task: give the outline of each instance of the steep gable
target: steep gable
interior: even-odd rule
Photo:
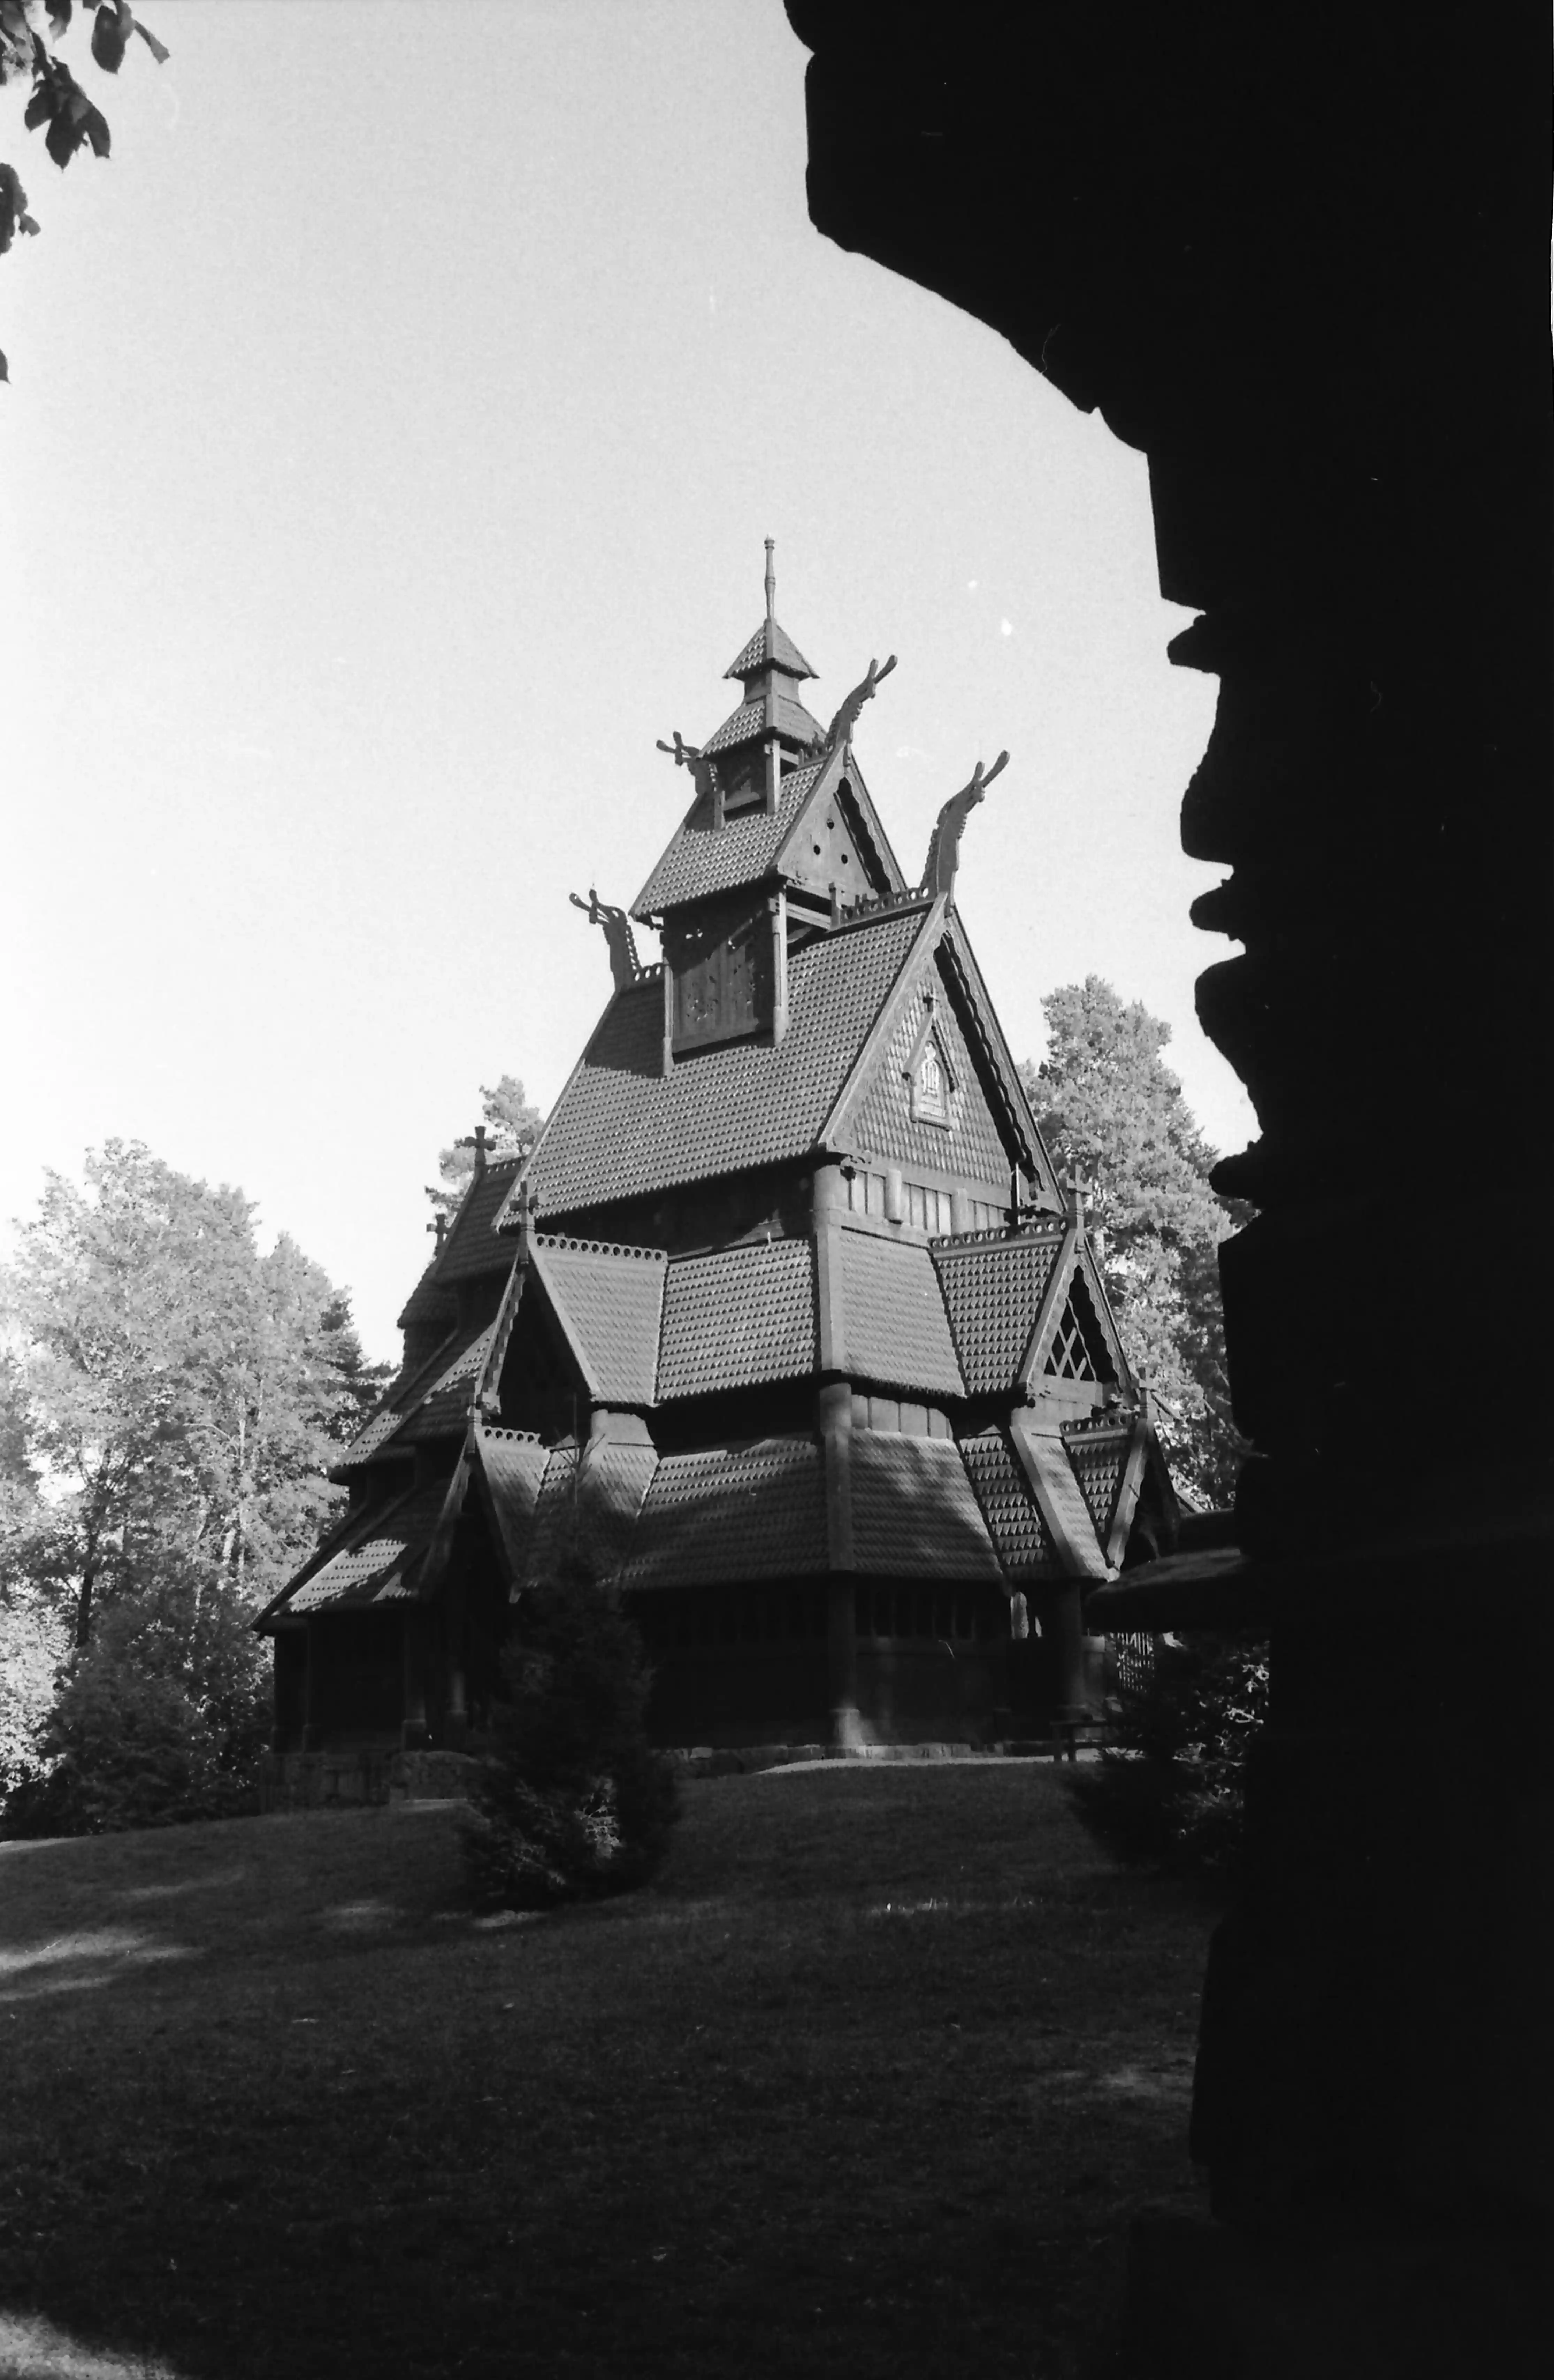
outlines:
[[[827,1145],[1002,1186],[1016,1167],[1042,1198],[1056,1204],[1055,1180],[975,966],[961,943],[948,899],[942,895],[925,906],[923,932],[826,1124]],[[865,929],[849,924],[842,933]]]

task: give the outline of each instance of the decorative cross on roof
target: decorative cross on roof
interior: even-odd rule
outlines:
[[[436,1233],[435,1257],[441,1257],[449,1227],[448,1218],[445,1213],[439,1211],[424,1227],[427,1232]]]
[[[477,1125],[473,1134],[460,1138],[455,1145],[461,1148],[470,1148],[474,1152],[474,1168],[477,1177],[484,1172],[488,1157],[494,1152],[494,1143],[488,1138],[487,1125],[483,1121]]]

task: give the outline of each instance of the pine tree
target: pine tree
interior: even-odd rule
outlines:
[[[1171,1029],[1136,1002],[1124,1004],[1110,985],[1094,976],[1044,998],[1050,1046],[1040,1067],[1020,1070],[1044,1137],[1055,1155],[1076,1160],[1091,1184],[1089,1206],[1106,1281],[1131,1364],[1148,1377],[1162,1441],[1178,1481],[1201,1500],[1220,1505],[1231,1500],[1240,1445],[1230,1418],[1216,1248],[1244,1216],[1210,1190],[1207,1177],[1217,1154],[1204,1139],[1177,1080],[1162,1062]]]
[[[480,1086],[483,1122],[489,1129],[487,1148],[493,1153],[529,1155],[537,1141],[544,1120],[540,1111],[528,1103],[521,1079],[504,1074],[495,1087]],[[440,1184],[425,1190],[435,1214],[451,1218],[459,1206],[474,1170],[474,1151],[468,1141],[461,1139],[439,1153]]]

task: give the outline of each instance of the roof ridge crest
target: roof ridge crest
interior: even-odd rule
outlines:
[[[534,1236],[535,1245],[550,1249],[566,1249],[577,1252],[606,1254],[643,1260],[667,1262],[667,1252],[655,1247],[607,1243],[564,1234],[547,1234],[536,1232]]]
[[[929,1244],[930,1248],[953,1250],[984,1245],[1014,1245],[1061,1235],[1066,1229],[1066,1218],[1044,1213],[1040,1220],[1002,1227],[994,1226],[964,1232],[931,1235]]]

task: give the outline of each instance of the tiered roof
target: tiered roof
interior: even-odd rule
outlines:
[[[780,881],[818,801],[847,806],[874,856],[874,898],[788,949],[785,1030],[665,1062],[663,986],[658,970],[619,984],[527,1163],[483,1151],[446,1240],[405,1309],[419,1355],[341,1458],[346,1476],[443,1443],[437,1485],[405,1468],[388,1504],[349,1519],[265,1617],[435,1593],[465,1494],[473,1488],[514,1595],[552,1564],[576,1528],[596,1567],[633,1591],[806,1576],[841,1568],[867,1575],[1020,1582],[1104,1575],[1121,1560],[1146,1464],[1159,1460],[1074,1202],[1067,1212],[949,892],[908,892],[839,727],[828,749],[792,690],[813,672],[774,618],[769,577],[767,617],[727,674],[745,682],[750,735],[793,734],[812,751],[783,779],[777,805],[717,822],[705,787],[638,898],[637,913],[657,916],[746,886]],[[811,1229],[679,1256],[556,1228],[702,1183],[841,1160],[852,1175],[853,1206],[816,1210]],[[855,1386],[852,1427],[823,1439],[817,1425],[681,1451],[687,1400],[838,1378]],[[889,1225],[873,1200],[868,1169],[896,1167],[973,1184],[982,1212],[998,1211],[1012,1170],[1035,1197],[1004,1229],[934,1236]],[[576,1384],[580,1446],[499,1427],[504,1366],[537,1329]],[[931,1031],[952,1078],[947,1118],[927,1121],[912,1105],[913,1069]],[[768,1400],[727,1408],[767,1422],[783,1408]],[[838,720],[850,719],[877,679],[874,666]]]

